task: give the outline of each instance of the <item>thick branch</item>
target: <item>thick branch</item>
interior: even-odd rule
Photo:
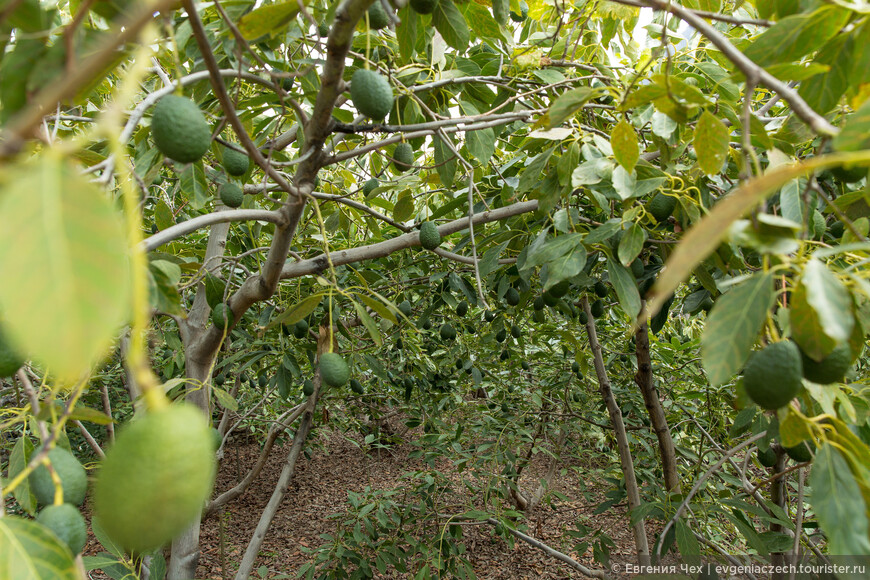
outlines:
[[[419,232],[414,231],[383,242],[336,252],[330,254],[331,260],[334,266],[343,265],[360,261],[384,257],[403,249],[419,246]],[[497,221],[525,213],[537,210],[539,201],[522,202],[474,215],[474,225]],[[293,278],[320,273],[327,268],[327,259],[322,254],[313,258],[285,265],[281,275],[283,279]],[[468,219],[464,217],[439,226],[439,233],[444,236],[464,230],[468,227]]]

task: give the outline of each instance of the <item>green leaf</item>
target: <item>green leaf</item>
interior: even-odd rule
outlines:
[[[396,34],[398,42],[399,53],[403,63],[408,63],[412,61],[416,51],[416,45],[418,33],[418,22],[420,18],[414,10],[407,4],[397,12],[401,23],[396,29]]]
[[[548,265],[546,282],[544,286],[544,291],[548,290],[556,284],[563,280],[571,278],[579,274],[585,265],[587,257],[586,248],[579,242],[575,250],[567,253],[560,257],[550,261]]]
[[[820,8],[811,13],[795,15],[780,19],[775,25],[769,28],[757,38],[745,49],[744,54],[758,64],[765,67],[771,64],[796,61],[806,55],[819,49],[839,32],[846,23],[850,15],[849,11],[831,5]]]
[[[538,266],[546,264],[569,253],[573,253],[582,247],[583,235],[575,233],[550,238],[530,250],[522,267],[522,271],[526,271]]]
[[[846,121],[841,131],[833,140],[832,144],[835,149],[839,151],[856,151],[870,148],[870,99],[868,99],[856,112],[846,117]]]
[[[628,267],[639,255],[647,238],[647,233],[645,229],[636,223],[632,223],[623,235],[620,241],[617,252],[620,263],[624,266]]]
[[[21,436],[16,442],[12,449],[9,457],[8,472],[9,480],[14,479],[17,475],[23,471],[29,462],[35,446],[29,436]],[[36,514],[37,502],[31,490],[28,478],[25,478],[13,491],[13,495],[18,502],[22,509],[32,515]]]
[[[61,543],[55,535],[46,528],[33,520],[29,520],[14,516],[0,517],[0,560],[4,578],[36,580],[75,580],[79,577],[69,548]]]
[[[197,210],[201,209],[208,203],[209,199],[208,183],[205,176],[203,165],[201,160],[194,163],[187,164],[181,172],[179,176],[179,184],[180,190],[189,201],[192,209]]]
[[[697,121],[693,144],[697,155],[699,167],[710,176],[720,171],[728,153],[730,132],[723,122],[706,110]]]
[[[268,324],[270,328],[280,324],[290,325],[295,323],[309,315],[320,303],[322,299],[322,294],[316,294],[308,297],[292,306],[276,317]]]
[[[398,322],[398,321],[394,313],[382,302],[370,296],[362,294],[358,294],[359,299],[363,302],[370,308],[379,314],[382,318],[386,319],[395,324]]]
[[[633,319],[637,316],[641,308],[641,299],[637,288],[636,281],[631,271],[616,261],[609,258],[607,260],[608,272],[621,306],[624,312]]]
[[[228,392],[221,388],[214,385],[212,385],[212,391],[219,405],[223,408],[234,412],[238,412],[238,402]]]
[[[393,209],[393,218],[399,222],[403,222],[409,219],[414,213],[415,208],[413,196],[406,190],[400,194],[399,198]]]
[[[829,553],[836,555],[870,556],[870,541],[868,537],[870,530],[867,514],[867,506],[862,496],[860,488],[847,462],[836,448],[826,443],[821,446],[816,453],[809,479],[812,490],[810,501],[822,529],[827,537]]]
[[[799,93],[810,106],[818,112],[824,114],[834,108],[849,86],[849,75],[852,65],[854,48],[855,44],[853,40],[855,36],[854,32],[848,35],[838,35],[831,39],[815,58],[815,63],[829,65],[829,69],[825,72],[815,75],[800,85]]]
[[[376,323],[361,304],[353,300],[354,307],[363,324],[377,346],[380,347],[383,343],[381,334]]]
[[[837,343],[826,335],[822,330],[821,322],[816,312],[807,301],[807,289],[799,283],[792,293],[789,308],[789,321],[791,329],[791,336],[804,352],[813,359],[820,360],[826,356],[835,348]]]
[[[812,259],[807,262],[801,277],[801,283],[806,290],[806,296],[807,302],[817,314],[823,332],[837,343],[844,342],[850,338],[854,324],[854,318],[851,308],[851,299],[848,291],[834,274],[820,260]]]
[[[703,365],[707,373],[710,383],[716,386],[726,383],[745,363],[765,321],[769,310],[774,305],[775,297],[771,273],[757,273],[718,298],[707,319],[707,323],[702,336],[701,350]]]
[[[544,126],[549,129],[557,127],[583,107],[591,99],[596,96],[597,92],[593,89],[589,87],[581,87],[566,92],[559,96],[551,106],[543,121]]]
[[[678,548],[683,560],[691,565],[698,565],[701,553],[699,544],[688,524],[682,519],[678,519],[675,524],[675,537]]]
[[[632,125],[624,120],[620,120],[611,132],[611,145],[616,161],[629,173],[633,170],[639,158],[639,149],[637,136]]]
[[[9,337],[25,353],[44,365],[60,380],[74,380],[98,361],[111,344],[119,328],[129,319],[131,281],[130,259],[123,220],[103,191],[83,176],[77,168],[52,151],[47,151],[10,171],[0,186],[0,279],[16,282],[0,284],[0,303]]]
[[[462,14],[452,1],[449,0],[438,3],[432,17],[432,23],[444,39],[448,45],[458,50],[463,51],[467,48],[469,41],[469,30]]]
[[[520,177],[519,183],[517,189],[517,193],[522,193],[532,190],[537,183],[543,179],[544,172],[550,157],[555,149],[555,146],[536,156],[527,166]]]
[[[238,28],[244,38],[248,40],[255,40],[268,34],[274,34],[284,29],[288,24],[294,20],[296,15],[299,11],[299,3],[294,0],[286,0],[280,2],[259,7],[245,15],[239,21]]]
[[[443,184],[448,188],[452,187],[457,169],[457,160],[452,150],[443,142],[444,136],[439,136],[433,139],[434,159],[436,170]]]

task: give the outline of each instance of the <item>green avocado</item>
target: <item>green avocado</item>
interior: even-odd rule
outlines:
[[[350,94],[352,102],[359,112],[375,120],[381,120],[388,115],[393,105],[394,98],[393,91],[386,77],[374,71],[363,69],[356,69],[351,78]]]
[[[244,175],[248,170],[250,166],[250,159],[246,154],[231,148],[222,147],[222,163],[224,168],[229,175],[238,177]]]
[[[767,410],[775,410],[788,404],[801,390],[803,370],[800,351],[795,343],[788,341],[780,341],[769,345],[752,356],[746,364],[744,372],[744,385],[747,396],[760,407]]]
[[[426,221],[421,224],[419,237],[421,245],[424,249],[431,251],[439,247],[442,239],[435,223]]]
[[[233,182],[228,182],[221,185],[218,190],[219,196],[222,203],[228,207],[233,208],[237,208],[241,206],[244,200],[244,193],[241,187],[237,184]]]
[[[320,370],[323,381],[327,386],[334,387],[340,387],[347,383],[350,376],[350,370],[347,364],[339,354],[335,353],[323,353],[320,358]]]
[[[171,94],[163,97],[156,104],[151,121],[151,134],[156,146],[166,157],[182,163],[188,163],[196,161],[202,157],[208,150],[211,142],[211,131],[204,115],[197,105],[191,100],[182,96]]]
[[[413,150],[410,144],[406,143],[401,143],[396,146],[393,155],[394,160],[393,165],[396,170],[403,172],[409,169],[414,164],[414,157]]]

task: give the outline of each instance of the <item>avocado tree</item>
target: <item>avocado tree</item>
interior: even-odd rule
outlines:
[[[597,569],[533,537],[523,518],[549,497],[549,486],[576,439],[598,438],[613,488],[602,510],[626,503],[637,563],[654,563],[672,549],[690,562],[705,554],[870,556],[870,411],[863,350],[870,323],[868,177],[870,161],[870,24],[863,6],[846,2],[548,2],[421,0],[55,2],[4,0],[0,5],[0,368],[10,403],[2,418],[6,446],[0,517],[0,577],[77,577],[85,567],[178,579],[197,576],[200,522],[246,492],[280,439],[293,430],[283,470],[235,569],[237,579],[250,576],[312,431],[333,422],[361,434],[366,447],[414,437],[416,459],[450,458],[472,474],[462,484],[477,492],[461,518],[487,523],[506,541],[525,541],[586,576],[606,577],[607,543],[599,530],[576,530],[577,554],[596,541]],[[457,525],[411,539],[383,518],[364,543],[354,529],[316,550],[304,573],[321,577],[372,576],[372,566],[425,576],[473,576]],[[213,493],[214,474],[229,433],[260,415],[270,420],[257,465],[234,487]],[[436,525],[450,480],[433,468],[413,491],[426,497],[413,517],[421,531]],[[88,496],[91,529],[108,552],[81,558],[87,523],[78,508]],[[403,509],[388,492],[373,492],[357,516]],[[546,476],[531,488],[520,478],[534,457],[548,455]],[[723,533],[739,536],[739,551],[716,543]],[[94,460],[92,489],[80,463],[87,453]]]

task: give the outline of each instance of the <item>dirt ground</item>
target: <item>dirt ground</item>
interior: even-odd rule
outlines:
[[[376,490],[395,489],[403,484],[402,474],[420,468],[422,463],[409,457],[413,447],[407,444],[394,447],[388,452],[367,454],[341,434],[319,430],[316,443],[310,446],[310,457],[301,456],[297,464],[295,476],[272,524],[260,552],[252,578],[295,577],[301,566],[314,558],[300,548],[316,548],[324,543],[321,534],[336,532],[336,521],[329,516],[347,512],[348,491],[362,492],[367,485]],[[578,519],[606,534],[616,543],[611,549],[611,561],[617,563],[636,563],[632,538],[624,505],[614,507],[602,514],[593,513],[610,487],[610,483],[597,481],[585,465],[582,477],[563,462],[564,474],[557,472],[550,489],[565,495],[569,500],[540,504],[529,519],[528,534],[546,544],[567,554],[589,568],[602,570],[602,565],[594,561],[591,547],[582,555],[574,552],[577,540],[567,536],[564,531],[575,528]],[[224,507],[223,513],[206,519],[201,526],[201,556],[196,578],[221,579],[233,578],[248,542],[273,491],[291,445],[289,441],[272,449],[269,460],[245,494]],[[585,577],[560,561],[521,541],[511,548],[505,540],[495,534],[492,525],[463,525],[463,541],[467,549],[466,554],[478,579],[526,579],[545,580]],[[227,490],[241,480],[255,463],[260,451],[258,442],[231,440],[225,444],[225,454],[218,473],[215,494]],[[545,459],[532,462],[523,474],[520,483],[523,489],[533,488],[546,471]],[[94,555],[103,550],[91,533],[83,554]],[[389,569],[381,578],[411,578]],[[108,578],[98,571],[89,574],[93,579]],[[263,567],[268,570],[263,577],[256,572]],[[439,469],[449,470],[446,461]],[[223,535],[220,530],[221,519],[224,523]],[[83,511],[89,516],[87,503]]]
[[[256,567],[267,566],[271,575],[286,574],[293,576],[312,556],[301,551],[301,547],[314,548],[324,543],[319,534],[334,533],[336,522],[328,516],[346,511],[348,491],[361,492],[367,485],[374,489],[392,489],[401,485],[400,475],[421,466],[408,456],[412,446],[401,446],[379,454],[367,454],[338,433],[319,434],[321,445],[315,447],[310,458],[300,458],[296,473],[262,548]],[[633,543],[624,507],[616,507],[601,515],[594,515],[594,509],[608,489],[606,483],[595,489],[596,483],[587,479],[582,482],[576,473],[570,470],[563,477],[557,474],[551,489],[573,500],[536,507],[528,533],[550,546],[563,551],[590,568],[602,568],[593,560],[591,549],[581,555],[571,552],[575,541],[564,536],[564,529],[574,528],[576,521],[584,516],[611,537],[617,545],[610,554],[615,562],[634,562]],[[203,523],[201,540],[202,552],[197,578],[231,578],[277,481],[290,444],[286,443],[282,449],[275,449],[259,478],[243,496],[225,508],[224,557],[228,570],[222,568],[219,518],[214,516]],[[494,535],[492,525],[463,526],[464,542],[475,573],[479,579],[553,579],[583,577],[566,565],[523,542],[519,542],[511,549],[503,539]],[[244,476],[256,460],[260,448],[254,442],[227,447],[216,486],[218,492],[228,489]],[[542,461],[532,463],[520,483],[531,487],[547,469]],[[399,578],[403,576],[388,571],[388,578]],[[585,499],[591,493],[599,499],[591,502]]]

